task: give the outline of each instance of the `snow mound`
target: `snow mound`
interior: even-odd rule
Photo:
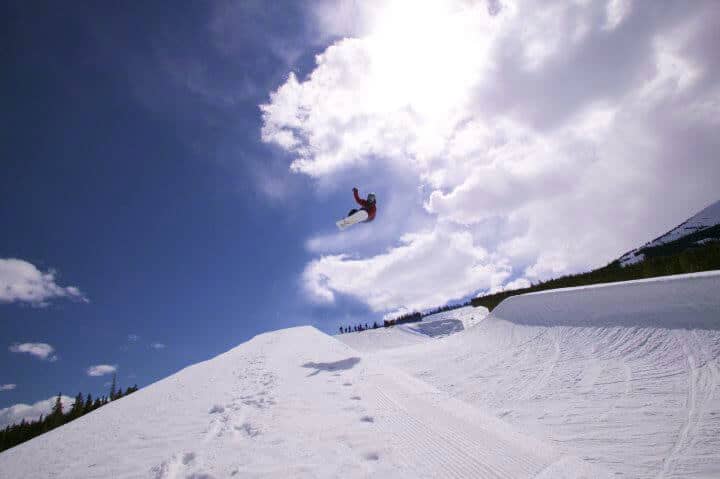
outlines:
[[[470,306],[460,308],[438,313],[424,317],[422,321],[415,323],[409,323],[401,325],[398,327],[414,333],[417,333],[434,338],[442,338],[465,330],[477,324],[489,314],[487,308],[481,307],[477,308]]]
[[[358,351],[365,352],[369,352],[380,351],[419,344],[429,340],[431,338],[416,333],[400,326],[395,327],[371,329],[360,332],[352,332],[336,336],[337,339]]]
[[[607,477],[602,470],[576,458],[566,456],[553,447],[517,432],[504,422],[462,402],[402,372],[364,359],[358,352],[313,328],[303,327],[263,334],[216,358],[195,365],[53,431],[0,454],[0,477],[65,478],[125,478],[148,477],[155,479],[253,477],[408,477],[529,478],[550,472],[553,477]]]
[[[443,338],[475,326],[489,314],[487,308],[470,306],[425,316],[421,322],[403,324],[387,328],[372,329],[360,332],[346,333],[335,337],[340,341],[359,351],[366,352],[374,352],[420,344],[432,339]]]
[[[474,328],[438,341],[373,354],[373,360],[400,369],[461,400],[489,412],[529,434],[548,441],[569,456],[577,456],[625,477],[720,477],[720,293],[720,271],[528,294],[507,299]],[[562,477],[557,471],[547,470],[544,477]]]

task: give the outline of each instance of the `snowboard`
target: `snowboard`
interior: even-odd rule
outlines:
[[[337,227],[341,230],[343,230],[348,227],[360,222],[367,220],[368,216],[367,212],[363,210],[358,210],[357,212],[336,222]]]

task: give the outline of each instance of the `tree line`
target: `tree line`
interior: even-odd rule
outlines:
[[[8,425],[4,430],[0,430],[0,452],[20,444],[74,420],[99,408],[113,401],[128,395],[138,390],[137,384],[128,388],[124,391],[116,385],[116,379],[114,375],[111,387],[108,395],[95,398],[90,394],[85,395],[78,393],[73,404],[67,412],[63,412],[62,395],[59,393],[51,411],[47,416],[40,416],[38,420],[30,421],[23,420],[18,424]]]
[[[374,321],[372,327],[368,326],[368,323],[363,324],[359,323],[356,325],[342,327],[344,326],[339,326],[339,334],[344,334],[352,332],[359,332],[364,331],[370,329],[376,329],[380,326]]]

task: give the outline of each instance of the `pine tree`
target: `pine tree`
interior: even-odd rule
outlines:
[[[116,379],[116,374],[114,373],[112,378],[112,382],[110,390],[109,401],[112,401],[116,399],[117,389]]]
[[[48,426],[50,429],[58,427],[64,423],[62,399],[61,393],[59,393],[54,404],[51,412],[47,419],[48,421]]]
[[[53,415],[59,416],[63,414],[63,410],[62,399],[61,393],[59,393],[57,397],[51,413]]]
[[[82,393],[79,392],[76,396],[72,407],[68,415],[69,420],[75,419],[83,415],[85,403],[84,402]]]

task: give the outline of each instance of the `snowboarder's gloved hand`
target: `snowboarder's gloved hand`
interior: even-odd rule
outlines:
[[[354,192],[358,192],[358,188],[357,187],[353,187],[352,191]]]

